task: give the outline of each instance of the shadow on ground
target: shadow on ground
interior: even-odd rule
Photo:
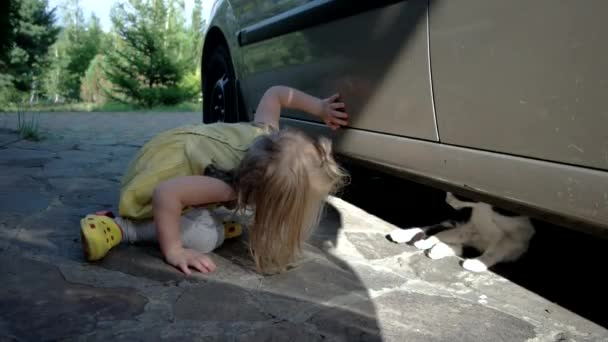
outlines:
[[[41,126],[49,129],[48,139],[36,143],[20,140],[13,130],[0,131],[0,282],[0,336],[16,340],[84,339],[89,340],[194,340],[233,341],[249,340],[340,341],[450,341],[499,340],[520,341],[529,339],[595,341],[606,335],[605,330],[491,273],[475,275],[462,271],[455,259],[432,262],[409,247],[389,243],[383,236],[396,227],[339,198],[331,198],[326,216],[306,247],[294,268],[281,275],[262,277],[254,272],[243,240],[228,241],[212,255],[219,270],[207,276],[186,277],[163,262],[156,246],[119,246],[98,264],[85,262],[80,248],[78,222],[83,215],[101,209],[114,208],[118,197],[120,175],[139,146],[153,134],[182,123],[198,122],[199,114],[169,114],[164,116],[145,114],[110,115],[101,113],[41,115]],[[352,198],[371,208],[390,208],[389,203],[410,203],[422,211],[422,202],[396,189],[375,186]],[[398,206],[396,218],[423,219],[405,207]],[[17,117],[0,116],[0,127],[14,125]]]
[[[532,240],[528,252],[518,262],[495,265],[492,271],[529,290],[536,293],[550,301],[562,306],[603,326],[608,328],[608,319],[603,308],[608,305],[608,296],[604,293],[608,287],[608,280],[599,269],[602,261],[608,259],[608,241],[593,236],[538,220],[533,220],[537,232]],[[391,223],[403,228],[422,226],[440,222],[452,215],[453,209],[444,202],[445,192],[401,179],[351,165],[353,183],[342,197],[357,206]]]

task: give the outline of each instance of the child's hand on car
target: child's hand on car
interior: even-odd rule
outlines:
[[[348,115],[345,111],[345,104],[340,101],[340,94],[335,94],[321,101],[321,109],[319,115],[325,123],[328,126],[332,129],[335,130],[339,128],[348,124]]]

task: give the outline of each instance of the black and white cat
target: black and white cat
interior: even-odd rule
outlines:
[[[448,192],[446,196],[446,202],[452,207],[460,212],[468,209],[470,213],[463,218],[445,221],[438,224],[419,228],[399,229],[392,231],[387,237],[394,242],[412,244],[417,248],[425,251],[430,259],[438,259],[448,256],[461,256],[463,246],[476,248],[481,254],[478,258],[470,259],[465,259],[462,265],[465,269],[474,272],[482,272],[500,262],[514,261],[527,251],[530,240],[534,234],[535,230],[529,218],[505,211],[482,202],[476,202]]]

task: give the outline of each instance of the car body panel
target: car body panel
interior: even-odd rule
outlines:
[[[520,205],[534,210],[528,214],[543,217],[559,217],[558,223],[573,223],[572,228],[589,231],[608,237],[608,230],[597,227],[605,227],[608,220],[608,179],[606,172],[503,154],[441,144],[414,139],[352,129],[347,129],[339,133],[332,132],[323,125],[285,118],[283,124],[300,128],[314,135],[334,136],[335,148],[348,157],[395,169],[399,175],[418,180],[424,177],[435,181],[431,184],[441,187],[449,186],[466,189],[487,197],[491,201],[501,198],[506,205],[519,210]],[[572,222],[565,222],[560,218],[567,218]]]
[[[335,0],[313,0],[271,17],[272,9],[260,10],[253,18],[238,22],[226,0],[217,0],[221,5],[210,22],[222,31],[228,43],[249,118],[263,93],[269,86],[280,84],[294,86],[319,97],[340,91],[352,117],[348,128],[333,132],[308,116],[294,111],[285,111],[282,125],[296,126],[311,134],[321,134],[331,137],[339,154],[380,167],[405,177],[446,189],[468,192],[490,202],[569,226],[603,235],[608,233],[608,172],[603,171],[608,163],[608,146],[605,133],[606,115],[599,100],[604,88],[603,67],[595,74],[592,66],[605,66],[605,45],[600,46],[596,57],[589,53],[589,44],[598,45],[597,35],[577,32],[601,26],[596,19],[605,11],[575,10],[573,6],[586,7],[576,2],[513,2],[464,0],[460,2],[421,0],[383,2],[358,13],[332,12],[342,15],[333,20],[311,18],[314,25],[304,26],[302,21],[290,22],[295,31],[271,29],[261,33],[259,28],[273,22],[280,22],[300,9],[318,4],[336,9],[350,2]],[[371,2],[357,2],[357,6],[370,6]],[[589,22],[584,22],[581,12],[589,15]],[[593,0],[593,7],[605,5]],[[492,16],[494,20],[483,20],[483,16]],[[559,26],[560,18],[567,23]]]
[[[581,2],[544,0],[528,1],[524,0],[502,1],[472,0],[450,1],[435,1],[430,16],[430,46],[437,118],[441,140],[446,143],[608,170],[608,111],[605,104],[608,91],[608,48],[605,37],[608,26],[605,16],[608,11],[608,1],[598,0]]]
[[[318,96],[327,96],[338,90],[349,107],[350,127],[429,140],[438,140],[433,110],[428,57],[426,15],[426,1],[406,1],[266,40],[241,47],[244,64],[241,81],[248,104],[255,105],[267,87],[277,84],[289,85]],[[306,114],[287,111],[286,116],[304,119],[311,119]],[[344,38],[345,31],[353,37]]]
[[[238,21],[240,27],[246,27],[257,23],[265,19],[278,15],[291,9],[305,4],[311,1],[307,0],[275,0],[271,1],[263,0],[229,0]]]
[[[226,0],[215,0],[213,4],[203,37],[204,41],[203,48],[204,52],[207,41],[207,37],[211,31],[215,30],[221,33],[228,46],[232,58],[232,62],[234,66],[237,79],[240,77],[240,72],[243,68],[241,55],[238,43],[234,37],[236,37],[240,28],[239,24],[235,16],[230,2]],[[203,54],[203,60],[205,57]]]

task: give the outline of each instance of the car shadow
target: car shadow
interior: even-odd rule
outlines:
[[[536,232],[530,243],[529,249],[518,261],[498,264],[491,268],[492,272],[546,299],[604,327],[608,327],[608,319],[603,309],[608,303],[607,298],[604,294],[608,282],[598,270],[596,261],[608,258],[608,241],[586,234],[543,221],[532,219]],[[346,163],[352,178],[352,183],[341,197],[347,201],[401,228],[419,227],[438,223],[453,216],[454,210],[444,202],[445,192],[441,190],[355,165]],[[468,248],[464,257],[475,257],[478,252]],[[384,194],[379,200],[374,194]]]

